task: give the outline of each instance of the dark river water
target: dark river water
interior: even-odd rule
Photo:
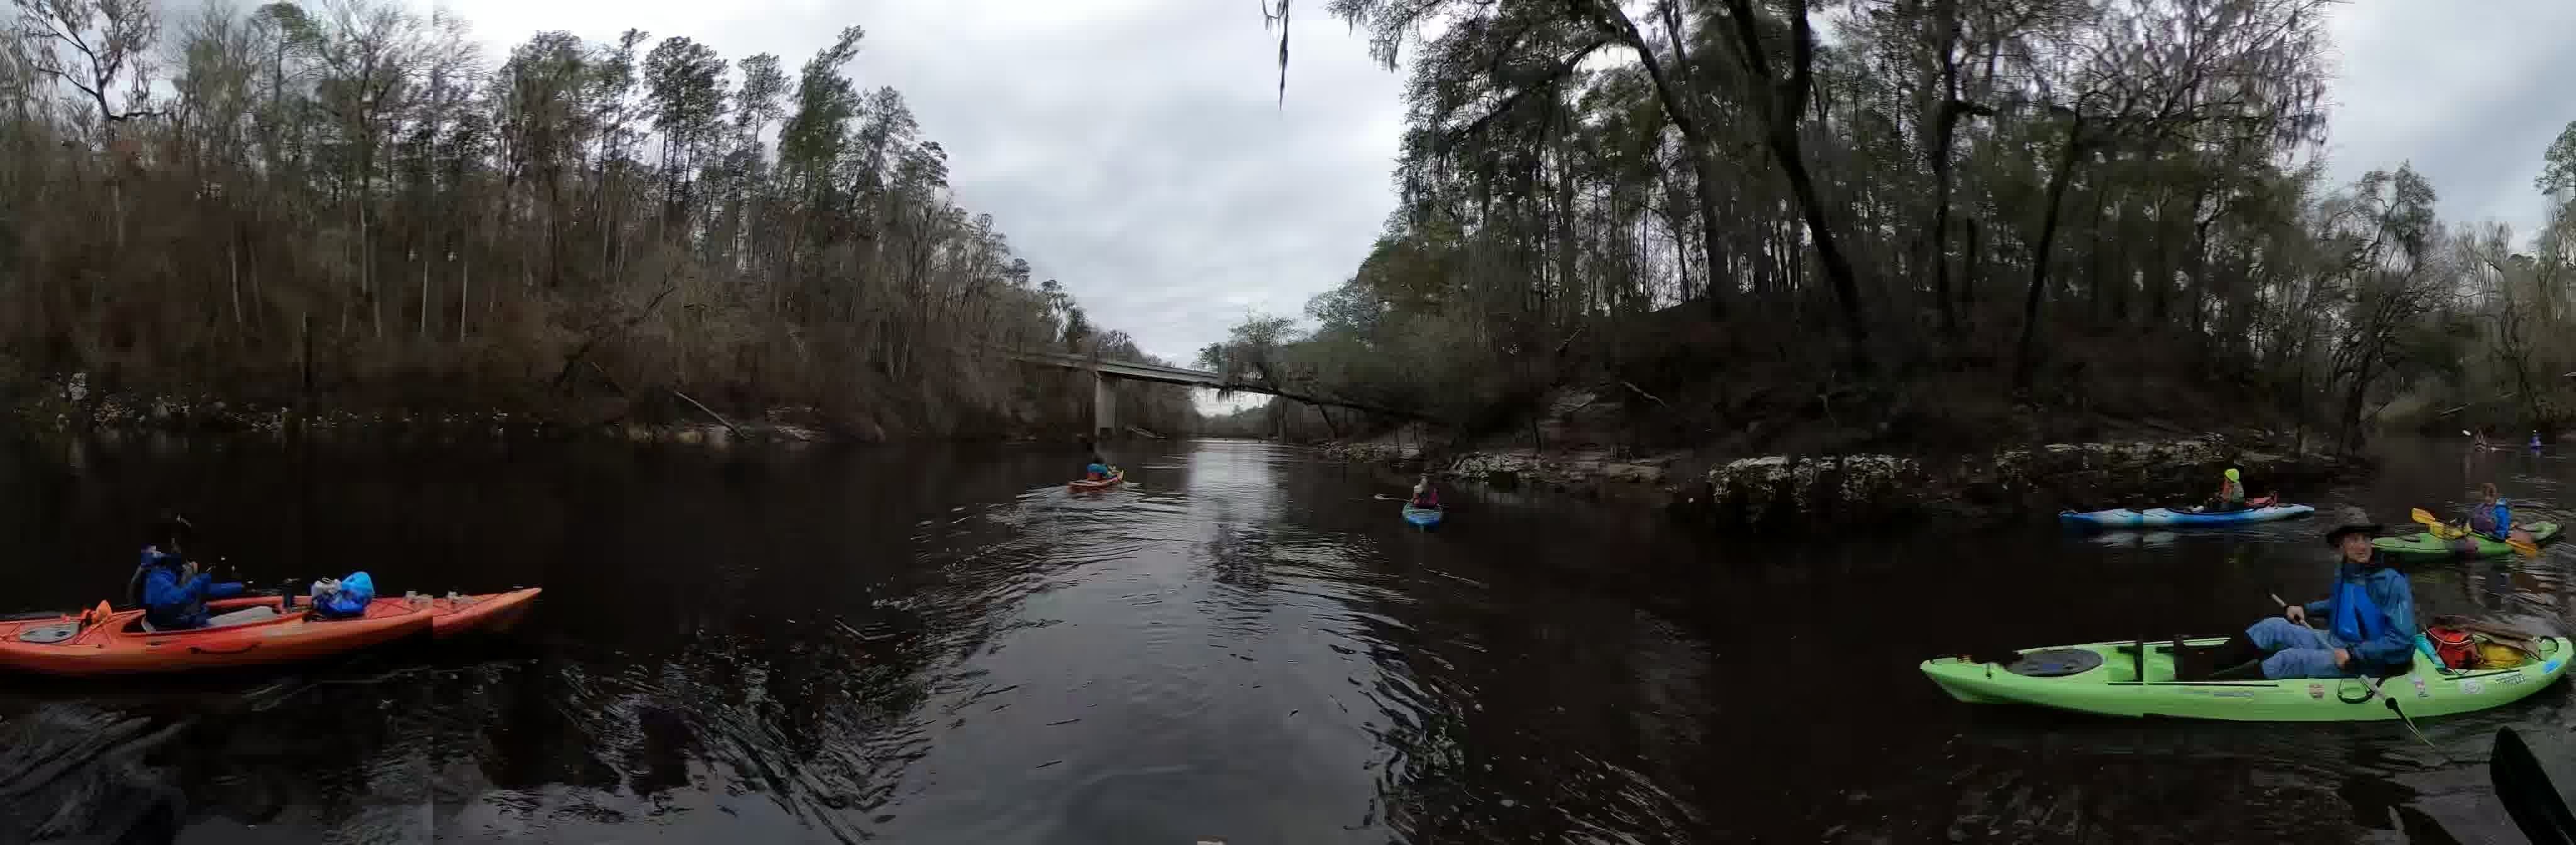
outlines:
[[[2286,492],[2326,517],[2216,532],[2072,535],[2049,525],[1804,542],[1699,537],[1644,511],[1473,487],[1453,489],[1450,524],[1423,534],[1372,494],[1400,494],[1406,479],[1262,443],[1194,440],[1114,449],[1132,482],[1105,494],[1068,495],[1079,454],[1036,447],[291,449],[241,443],[16,448],[0,456],[0,610],[81,607],[122,592],[139,523],[157,507],[181,507],[201,526],[195,553],[226,555],[254,581],[368,570],[387,592],[547,588],[534,613],[508,636],[433,648],[421,643],[260,675],[76,684],[0,675],[0,842],[686,842],[1193,843],[1468,842],[2518,842],[2487,784],[2488,739],[2501,724],[2523,732],[2563,784],[2576,785],[2576,708],[2564,683],[2496,711],[2423,722],[2421,741],[2401,724],[2250,725],[2092,719],[1953,703],[1915,668],[1936,652],[2234,630],[2270,611],[2266,592],[2314,599],[2331,573],[2319,534],[2347,506],[2399,528],[2408,506],[2450,507],[2493,479],[2533,518],[2561,518],[2574,463],[2516,452],[2467,460],[2454,445],[2403,444],[2366,484]],[[2568,629],[2568,549],[2539,558],[2412,567],[2419,605]]]

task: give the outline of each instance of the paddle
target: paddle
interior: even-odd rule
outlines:
[[[2413,508],[2410,513],[2411,519],[2432,529],[2430,533],[2441,539],[2453,539],[2467,535],[2465,529],[2455,528],[2443,523],[2423,508]],[[2539,556],[2539,550],[2535,543],[2517,538],[2505,540],[2510,549],[2525,556]]]
[[[245,588],[237,597],[276,597],[284,594],[288,586],[305,581],[305,579],[285,579],[279,582],[281,586],[273,588],[251,587],[238,571],[230,565],[227,557],[217,557],[215,563],[204,568],[204,572],[217,581],[239,581],[245,583]],[[81,611],[27,611],[0,615],[0,622],[41,621],[78,616]]]
[[[2529,749],[2509,727],[2499,727],[2490,764],[2490,777],[2498,798],[2519,829],[2535,845],[2563,845],[2576,842],[2576,817]]]
[[[2444,523],[2422,508],[2415,508],[2410,511],[2410,519],[2428,527],[2430,533],[2439,539],[2455,539],[2466,535],[2465,529],[2457,528]]]
[[[2390,711],[2397,716],[2410,732],[2438,756],[2448,761],[2448,755],[2426,738],[2403,711],[2395,698],[2384,693],[2383,688],[2384,679],[2363,671],[2359,677],[2365,684],[2370,696],[2379,698]],[[2277,607],[2286,608],[2290,606],[2276,594],[2267,594]],[[2366,697],[2348,702],[2355,703],[2370,700]]]

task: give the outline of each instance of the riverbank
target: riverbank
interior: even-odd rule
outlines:
[[[1631,502],[1664,509],[1679,518],[1722,530],[1800,531],[1873,529],[1929,521],[1984,523],[2041,518],[2062,510],[2179,505],[2207,497],[2225,468],[2239,468],[2251,493],[2297,499],[2369,467],[2329,454],[2289,433],[2262,431],[2216,432],[2190,437],[2006,446],[1982,452],[1927,454],[1886,453],[1713,455],[1697,450],[1635,450],[1575,441],[1559,447],[1449,448],[1420,430],[1401,430],[1372,438],[1323,444],[1322,452],[1336,458],[1509,487],[1536,486],[1596,500]]]
[[[38,436],[91,436],[110,441],[149,434],[198,434],[280,438],[295,436],[328,439],[356,437],[448,441],[475,440],[595,440],[685,444],[874,442],[886,439],[886,432],[874,425],[831,422],[813,408],[775,408],[756,417],[730,418],[706,409],[684,396],[674,397],[701,415],[695,420],[637,414],[625,403],[568,403],[552,412],[489,410],[472,411],[323,407],[309,409],[225,399],[210,395],[178,395],[93,390],[84,375],[74,375],[13,384],[6,411],[17,426]]]

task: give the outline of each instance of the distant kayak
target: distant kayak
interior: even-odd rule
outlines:
[[[1079,491],[1104,489],[1123,481],[1124,474],[1122,470],[1113,470],[1108,477],[1098,480],[1078,480],[1069,482],[1068,487],[1072,490]]]
[[[266,666],[340,655],[424,632],[439,640],[466,633],[506,628],[523,616],[542,589],[528,588],[505,593],[467,596],[381,597],[370,603],[364,615],[340,620],[309,616],[304,605],[281,615],[277,596],[245,597],[207,602],[209,613],[239,618],[238,623],[177,631],[146,630],[141,608],[111,612],[102,618],[84,618],[92,614],[66,614],[52,618],[0,622],[0,667],[33,673],[64,676],[128,675]]]
[[[2009,665],[1950,656],[1922,662],[1921,671],[1957,701],[1984,704],[2019,704],[2112,716],[2184,718],[2241,721],[2364,721],[2443,716],[2486,709],[2528,697],[2563,676],[2572,645],[2565,637],[2547,637],[2535,643],[2542,657],[2515,668],[2449,670],[2417,651],[2411,671],[2382,681],[2385,699],[2361,679],[2265,679],[2176,681],[2170,641],[2147,641],[2143,658],[2135,641],[2031,649],[2018,652]],[[2191,646],[2211,647],[2225,642],[2224,637],[2187,641]]]
[[[1401,513],[1405,521],[1418,527],[1428,528],[1441,522],[1444,515],[1443,509],[1438,507],[1424,508],[1407,503],[1403,507]]]
[[[2090,512],[2063,511],[2059,516],[2063,523],[2108,527],[2164,527],[2262,522],[2308,515],[2314,512],[2314,507],[2303,504],[2276,504],[2226,512],[2205,512],[2156,508],[2143,510],[2115,509]]]
[[[2507,543],[2482,536],[2442,539],[2428,532],[2419,532],[2405,537],[2384,537],[2373,540],[2373,548],[2392,555],[2407,558],[2442,558],[2458,556],[2477,557],[2492,557],[2511,553]],[[2541,521],[2521,524],[2517,526],[2530,533],[2535,543],[2550,542],[2561,534],[2561,527],[2555,522]]]

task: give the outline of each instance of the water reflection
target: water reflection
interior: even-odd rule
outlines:
[[[0,515],[22,607],[76,606],[122,584],[132,516],[169,503],[206,515],[227,555],[269,575],[366,569],[390,589],[549,587],[543,606],[514,637],[457,648],[405,648],[268,675],[71,686],[14,678],[0,695],[0,841],[93,838],[199,842],[500,840],[1128,842],[1781,841],[2478,841],[2496,820],[2474,768],[2494,727],[2564,721],[2564,687],[2508,708],[2424,724],[2427,745],[2394,724],[2295,726],[2125,722],[1956,705],[1918,676],[1915,660],[1952,649],[2217,632],[2268,613],[2266,593],[2321,594],[2333,567],[2313,521],[2075,538],[2049,525],[1832,543],[1686,535],[1635,511],[1459,488],[1442,532],[1413,531],[1372,493],[1400,491],[1405,478],[1255,442],[1194,442],[1131,450],[1131,483],[1084,495],[1063,488],[1080,455],[1040,447],[762,451],[459,447],[428,451],[299,451],[182,443],[0,458],[0,493],[30,506]],[[2426,613],[2484,611],[2536,627],[2564,627],[2567,550],[2539,558],[2435,563],[2412,571]],[[2323,507],[2458,509],[2467,497],[2456,454],[2394,454],[2375,482],[2315,497]],[[2558,519],[2559,464],[2523,459],[2511,493],[2528,516]]]

